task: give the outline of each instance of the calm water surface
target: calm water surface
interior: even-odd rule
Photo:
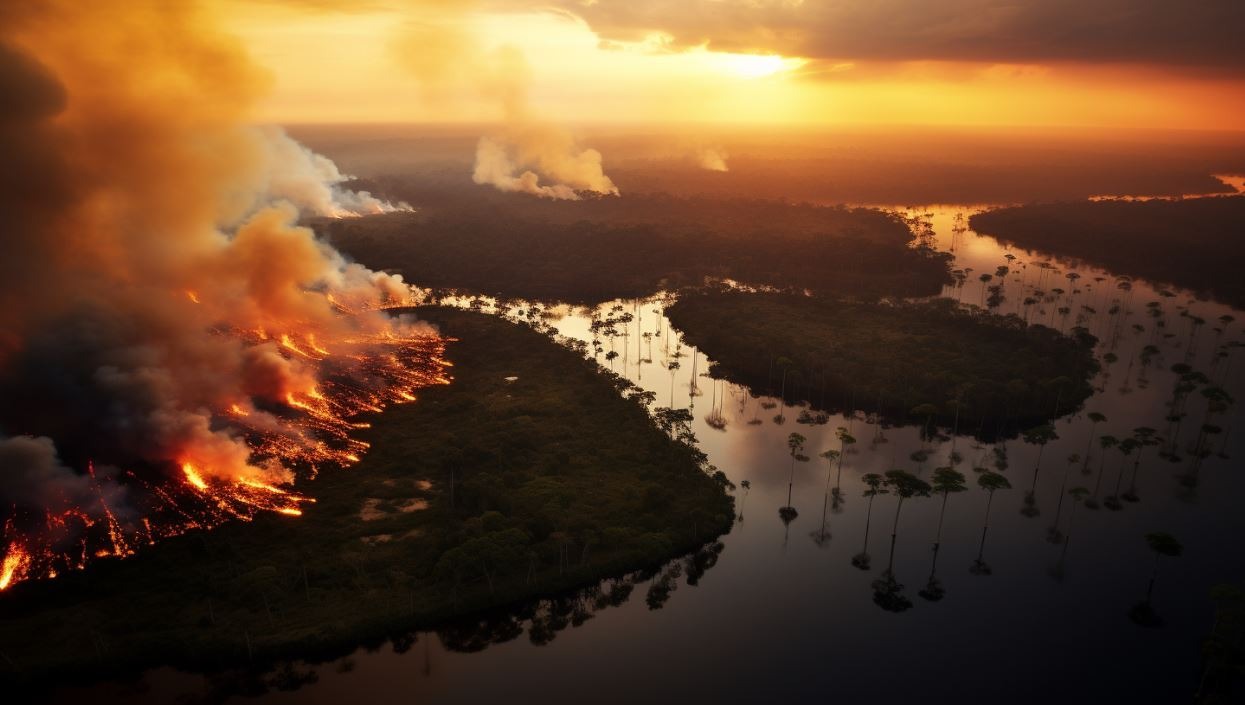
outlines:
[[[1241,362],[1211,364],[1217,343],[1240,339],[1245,315],[1137,280],[1128,293],[1111,273],[1000,245],[963,227],[971,208],[949,206],[905,210],[927,222],[937,248],[953,252],[967,282],[946,288],[942,295],[979,305],[990,293],[977,276],[1008,266],[1000,311],[1064,329],[1084,324],[1118,357],[1095,382],[1100,390],[1083,409],[1056,422],[1059,439],[1046,447],[1035,479],[1036,447],[1015,440],[1004,443],[1012,488],[996,494],[983,551],[981,541],[987,495],[975,486],[950,498],[936,569],[945,596],[934,602],[919,595],[930,575],[939,499],[915,499],[903,505],[893,569],[912,608],[894,613],[876,605],[872,585],[886,566],[896,499],[883,495],[874,502],[869,540],[872,570],[860,571],[851,559],[864,548],[866,509],[860,475],[899,467],[928,477],[950,455],[950,440],[923,444],[915,428],[878,429],[863,417],[834,416],[824,425],[796,424],[800,408],[784,407],[785,424],[774,423],[776,401],[709,378],[704,354],[684,345],[660,314],[660,301],[619,301],[591,310],[549,308],[561,334],[589,341],[592,315],[609,315],[615,305],[636,316],[625,335],[601,343],[620,357],[603,363],[657,394],[658,406],[671,402],[672,377],[665,366],[677,349],[684,354],[673,380],[674,406],[693,407],[700,446],[736,484],[748,480],[752,489],[735,491],[743,516],[727,536],[718,562],[690,585],[681,561],[656,578],[637,579],[632,598],[537,646],[527,634],[473,653],[456,652],[432,631],[397,650],[390,644],[315,667],[315,683],[259,696],[266,703],[399,702],[590,702],[689,701],[750,702],[783,698],[882,702],[946,701],[1186,703],[1199,682],[1201,640],[1211,629],[1214,609],[1207,592],[1215,583],[1245,580],[1245,564],[1237,543],[1245,534],[1245,476],[1238,461],[1211,456],[1200,468],[1196,488],[1180,483],[1191,462],[1170,463],[1146,448],[1137,491],[1140,501],[1115,510],[1058,504],[1062,486],[1095,488],[1102,450],[1093,443],[1088,476],[1067,456],[1085,453],[1091,430],[1087,412],[1106,415],[1096,432],[1124,438],[1140,425],[1166,432],[1165,409],[1175,382],[1169,366],[1187,360],[1243,397]],[[94,702],[198,700],[211,692],[205,677],[161,670],[134,686],[97,686],[88,693]],[[1184,542],[1185,554],[1162,563],[1154,600],[1163,628],[1142,628],[1129,621],[1129,609],[1143,597],[1154,561],[1142,537],[1148,531],[1168,531]],[[817,454],[840,445],[834,431],[842,425],[858,440],[843,462],[843,506],[825,513],[827,465]],[[1245,417],[1240,404],[1215,422],[1228,432],[1212,442],[1232,458],[1245,458]],[[787,502],[790,463],[785,440],[792,431],[804,434],[810,462],[796,464],[792,504],[800,515],[787,526],[777,513]],[[994,466],[995,449],[962,436],[955,442],[971,484],[974,466]],[[1182,444],[1192,440],[1206,407],[1195,393],[1182,429]],[[1113,494],[1122,456],[1108,452],[1100,496]],[[645,600],[655,582],[675,589],[657,610]],[[1156,331],[1146,303],[1160,301],[1166,328]],[[1221,339],[1213,329],[1225,313],[1238,317]],[[706,422],[716,401],[727,424],[722,430]],[[1147,343],[1161,351],[1145,369],[1138,358]],[[1048,540],[1057,513],[1068,544]],[[1205,320],[1189,346],[1192,321],[1181,309]],[[1055,298],[1026,305],[1035,287]],[[932,457],[922,465],[910,457],[924,445]],[[980,550],[991,574],[971,570]],[[1035,511],[1026,511],[1025,494],[1032,485]]]

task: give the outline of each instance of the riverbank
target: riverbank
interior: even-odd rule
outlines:
[[[273,515],[167,541],[125,561],[103,561],[82,572],[16,588],[0,600],[0,672],[6,680],[34,687],[54,677],[60,685],[164,665],[199,670],[331,655],[411,629],[434,626],[458,616],[590,584],[609,576],[656,565],[691,551],[729,529],[733,518],[732,498],[701,467],[694,449],[671,440],[655,427],[641,403],[621,396],[614,381],[590,362],[529,328],[471,312],[433,308],[415,311],[456,339],[446,353],[454,365],[452,385],[425,390],[415,403],[393,407],[375,418],[363,437],[373,447],[357,466],[327,472],[299,489],[316,499],[299,519]]]
[[[712,289],[685,293],[665,311],[673,325],[684,333],[684,341],[699,348],[716,362],[715,374],[750,387],[754,393],[785,397],[788,402],[805,401],[824,411],[864,410],[896,423],[937,424],[988,440],[1012,435],[1077,409],[1092,393],[1089,381],[1099,368],[1092,355],[1093,337],[1069,337],[1044,326],[1026,326],[1019,318],[994,315],[959,307],[955,302],[941,299],[922,303],[872,303],[783,294],[758,294]]]

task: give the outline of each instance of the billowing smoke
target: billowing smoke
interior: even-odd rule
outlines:
[[[411,22],[394,42],[395,56],[420,82],[428,96],[442,99],[453,86],[466,84],[497,103],[503,125],[496,133],[482,137],[477,146],[473,176],[474,183],[491,185],[503,191],[527,193],[553,199],[578,199],[583,191],[616,196],[620,192],[604,171],[601,152],[580,146],[571,131],[537,115],[530,102],[530,68],[521,51],[509,45],[488,52],[464,28],[454,3],[435,3],[440,18],[436,23]]]
[[[696,157],[698,165],[703,169],[711,171],[724,172],[728,172],[727,160],[728,156],[725,151],[718,148],[702,148],[697,152]]]
[[[187,4],[140,0],[100,3],[46,1],[6,4],[0,13],[0,150],[7,162],[0,172],[0,211],[5,217],[0,275],[0,514],[7,551],[0,586],[35,570],[30,546],[17,545],[42,521],[51,527],[54,512],[68,510],[85,523],[105,512],[111,529],[151,504],[136,496],[119,511],[120,495],[186,478],[201,491],[238,486],[229,501],[295,510],[265,498],[291,479],[295,464],[313,466],[360,452],[343,437],[328,439],[291,422],[291,411],[315,416],[317,428],[340,435],[342,414],[382,405],[394,371],[377,367],[376,347],[425,335],[414,323],[396,322],[378,309],[409,300],[412,291],[401,279],[350,263],[298,221],[300,214],[342,216],[391,210],[396,206],[349,188],[333,162],[304,148],[276,129],[249,126],[247,110],[263,82],[232,41],[211,31],[212,19]],[[420,380],[401,371],[402,394],[408,396]]]

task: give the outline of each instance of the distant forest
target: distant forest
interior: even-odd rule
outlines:
[[[971,228],[1022,248],[1039,249],[1074,258],[1121,273],[1176,285],[1245,310],[1245,281],[1240,268],[1245,259],[1245,197],[1235,196],[1162,201],[1104,201],[1040,204],[1003,208],[971,216]]]
[[[785,397],[788,402],[803,400],[824,411],[865,410],[897,423],[934,423],[988,440],[1011,436],[1077,409],[1092,393],[1089,381],[1099,369],[1091,353],[1095,339],[1087,334],[1071,337],[1041,325],[1026,326],[1023,320],[964,309],[944,298],[922,303],[876,303],[832,301],[807,296],[709,290],[684,293],[665,311],[673,326],[684,332],[684,339],[715,360],[714,374],[747,385],[755,392]]]
[[[898,216],[874,210],[743,199],[682,198],[662,195],[592,198],[576,201],[546,201],[528,196],[473,190],[469,197],[452,188],[437,193],[421,192],[416,212],[317,222],[315,226],[339,248],[369,267],[400,272],[410,281],[426,287],[460,289],[492,295],[585,303],[651,294],[660,289],[702,283],[705,277],[731,278],[751,284],[803,289],[863,298],[934,295],[949,281],[947,256],[913,242],[912,232]]]

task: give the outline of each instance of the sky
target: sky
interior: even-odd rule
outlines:
[[[287,123],[348,122],[490,122],[504,119],[519,90],[524,112],[571,123],[694,123],[803,125],[886,124],[1071,126],[1245,130],[1245,43],[1239,40],[1245,9],[1240,0],[939,0],[487,0],[214,0],[211,9],[224,30],[238,37],[267,76],[267,91],[256,107],[257,120]]]

